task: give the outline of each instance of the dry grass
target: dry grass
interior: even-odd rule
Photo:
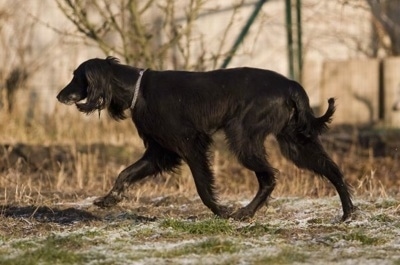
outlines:
[[[143,150],[143,146],[132,123],[128,120],[119,123],[111,120],[104,111],[99,119],[96,113],[87,117],[78,112],[75,108],[57,105],[53,113],[36,115],[28,120],[27,109],[18,109],[12,115],[0,110],[0,140],[2,157],[0,162],[4,164],[0,173],[0,204],[48,204],[90,196],[100,196],[110,189],[117,174],[125,167],[139,158]],[[343,170],[347,180],[353,185],[355,195],[369,198],[395,196],[399,194],[399,160],[392,156],[374,157],[372,153],[361,149],[357,144],[353,144],[346,152],[336,150],[331,146],[327,146],[330,154]],[[266,144],[271,162],[280,172],[276,189],[272,196],[292,196],[311,197],[334,196],[336,192],[329,183],[307,171],[296,168],[281,156],[274,139],[267,139]],[[256,193],[257,183],[252,173],[241,167],[229,153],[218,135],[212,157],[214,170],[217,177],[217,183],[222,198],[250,198]],[[196,191],[188,168],[184,165],[179,172],[150,179],[133,187],[129,195],[133,201],[141,197],[156,197],[162,195],[184,194],[189,197],[195,195]],[[11,152],[21,143],[34,147],[25,160],[12,161]],[[55,152],[52,148],[58,147],[70,156],[61,163]],[[40,146],[49,148],[50,155],[42,160]]]

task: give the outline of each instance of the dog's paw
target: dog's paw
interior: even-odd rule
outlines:
[[[355,206],[352,206],[351,211],[348,212],[343,214],[343,216],[342,216],[340,221],[343,222],[350,222],[357,218],[357,217],[359,213],[359,208]]]
[[[230,215],[232,216],[229,216],[235,220],[240,221],[249,220],[252,216],[253,218],[254,213],[249,210],[248,208],[244,207],[237,210],[237,211]]]
[[[217,215],[222,218],[225,219],[229,219],[231,216],[232,211],[233,211],[231,207],[224,206],[220,206],[219,209],[219,211]]]
[[[106,208],[114,206],[122,200],[121,198],[114,196],[110,195],[106,195],[108,196],[101,197],[97,199],[93,202],[93,204],[101,208]]]

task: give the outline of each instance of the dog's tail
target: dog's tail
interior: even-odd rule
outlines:
[[[308,97],[306,93],[302,87],[297,83],[298,90],[293,91],[291,98],[295,105],[295,115],[297,118],[295,123],[296,131],[307,138],[321,134],[328,130],[328,124],[332,121],[332,117],[336,109],[335,106],[335,98],[329,98],[328,103],[329,104],[325,114],[316,118],[310,106]]]
[[[328,125],[327,124],[331,122],[333,117],[333,115],[336,109],[335,104],[335,99],[333,98],[329,98],[328,101],[328,107],[324,115],[320,116],[322,117],[315,118],[314,123],[314,127],[317,128],[319,134],[321,134],[327,130],[328,129]]]

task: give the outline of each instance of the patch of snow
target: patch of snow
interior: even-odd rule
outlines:
[[[74,207],[78,209],[82,209],[87,208],[93,205],[94,200],[95,200],[99,197],[91,196],[93,197],[88,197],[80,201],[74,202],[64,202],[56,203],[57,206],[69,206]]]

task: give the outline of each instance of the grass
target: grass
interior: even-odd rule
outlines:
[[[39,263],[44,264],[82,264],[90,261],[90,258],[85,255],[75,252],[82,248],[84,244],[82,236],[72,235],[64,237],[52,235],[45,239],[37,245],[34,242],[26,240],[12,244],[12,246],[23,253],[11,258],[0,258],[0,264],[37,264]]]
[[[372,236],[366,234],[365,231],[361,230],[355,230],[357,231],[353,231],[348,234],[347,234],[342,237],[347,241],[357,241],[361,243],[363,245],[375,245],[382,244],[386,242],[385,239]]]
[[[394,222],[393,217],[390,216],[386,214],[379,214],[375,216],[372,219],[372,221],[385,222]]]
[[[195,255],[199,256],[216,254],[229,253],[233,253],[239,251],[238,245],[233,242],[229,240],[224,240],[215,237],[211,237],[196,243],[185,244],[185,245],[181,247],[177,247],[171,250],[159,252],[153,254],[154,257],[165,258],[171,258],[188,255]]]
[[[11,244],[11,246],[15,249],[24,250],[28,250],[37,247],[37,245],[36,243],[29,240],[20,240],[22,241],[18,241]]]
[[[49,245],[35,250],[26,252],[22,255],[14,258],[2,260],[0,257],[1,264],[7,265],[9,264],[20,265],[18,264],[25,265],[35,265],[39,263],[42,264],[83,264],[90,261],[90,258],[85,256],[81,254],[77,254],[71,251],[67,251],[62,249],[49,249]]]
[[[254,263],[257,264],[274,264],[281,265],[286,264],[301,263],[305,263],[308,259],[309,256],[306,254],[301,250],[299,250],[294,247],[285,247],[276,255],[269,255],[261,258]]]
[[[257,223],[252,223],[251,225],[245,226],[238,229],[238,232],[241,236],[246,237],[250,237],[261,236],[267,234],[274,234],[277,232],[276,229],[267,225],[256,222]]]
[[[9,256],[3,255],[5,256],[0,257],[0,264],[85,264],[93,259],[100,260],[105,259],[104,255],[99,253],[93,254],[89,253],[85,253],[85,249],[97,244],[105,244],[104,240],[101,239],[101,230],[89,230],[82,233],[57,234],[51,233],[46,238],[33,238],[18,240],[11,243],[11,247],[16,254]]]
[[[42,223],[34,219],[29,219],[29,223],[23,221],[18,223],[11,218],[0,220],[0,228],[6,224],[22,226],[26,234],[18,237],[11,234],[3,234],[0,238],[0,264],[87,264],[125,264],[129,263],[174,264],[237,264],[241,263],[260,264],[293,264],[314,262],[322,264],[331,261],[349,264],[356,263],[364,258],[371,261],[388,260],[395,262],[398,251],[396,244],[400,227],[396,227],[398,212],[391,206],[384,208],[371,202],[364,202],[368,206],[368,215],[359,215],[354,222],[332,224],[326,216],[336,202],[333,198],[317,199],[305,201],[285,198],[285,202],[292,207],[277,212],[272,216],[258,215],[256,221],[240,222],[210,217],[200,217],[196,220],[174,216],[139,221],[138,217],[129,216],[125,218],[106,219],[85,224],[79,223],[62,226]],[[307,222],[314,213],[309,212],[301,217],[296,217],[296,212],[304,212],[313,206],[320,216],[321,222]],[[170,204],[156,207],[152,206],[147,209],[149,213],[156,211],[159,215],[171,208]],[[189,203],[195,215],[198,211],[201,202],[197,200]],[[385,218],[375,218],[384,209]],[[125,206],[116,212],[125,212]],[[282,207],[280,202],[274,207]],[[104,214],[108,214],[108,209]]]
[[[188,221],[172,219],[166,219],[161,222],[161,227],[166,228],[171,228],[176,231],[196,235],[232,235],[235,231],[231,224],[230,224],[228,220],[223,219],[219,218],[211,218],[203,220],[195,221]]]

